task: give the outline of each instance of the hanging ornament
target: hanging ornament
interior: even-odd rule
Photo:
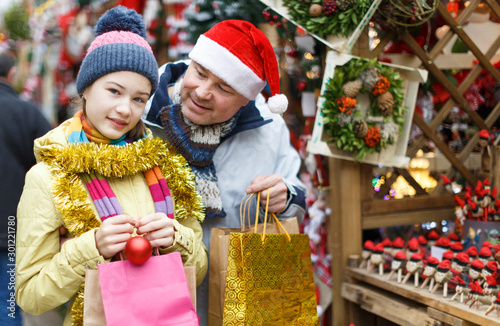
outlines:
[[[300,80],[299,82],[298,80],[296,87],[299,92],[302,92],[306,90],[307,86],[308,86],[306,81],[304,80]]]
[[[141,236],[137,236],[129,239],[126,244],[124,251],[126,256],[129,261],[135,264],[142,264],[146,262],[150,257],[152,253],[152,248],[151,244],[148,240]]]

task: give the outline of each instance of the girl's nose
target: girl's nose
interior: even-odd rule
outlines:
[[[116,111],[122,115],[125,116],[129,116],[131,113],[131,102],[128,100],[124,100],[126,99],[122,100],[116,108]]]

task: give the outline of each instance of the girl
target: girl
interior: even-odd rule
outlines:
[[[82,325],[83,297],[83,285],[86,269],[96,269],[98,263],[107,262],[124,249],[127,240],[135,233],[148,239],[153,247],[158,247],[161,254],[179,251],[185,265],[196,265],[198,285],[207,271],[207,253],[202,241],[201,221],[204,215],[200,198],[194,188],[194,178],[181,155],[158,138],[153,138],[140,119],[147,101],[156,88],[158,82],[157,63],[146,39],[144,23],[137,13],[124,7],[116,7],[105,13],[97,23],[95,40],[91,43],[77,77],[77,89],[81,99],[81,109],[70,119],[35,142],[35,154],[39,163],[27,173],[24,190],[18,208],[16,295],[19,306],[29,313],[39,314],[56,307],[72,299],[72,305],[66,316],[64,325]],[[70,234],[67,239],[60,238],[60,234]]]

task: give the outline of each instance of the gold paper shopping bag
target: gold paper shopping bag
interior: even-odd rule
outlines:
[[[242,227],[238,228],[212,228],[211,233],[211,237],[209,267],[209,292],[208,323],[209,326],[221,326],[223,317],[226,276],[228,258],[229,240],[230,234],[235,232],[246,233],[250,233],[255,232],[254,225],[245,227],[244,218],[246,214],[246,207],[253,195],[252,194],[249,198],[243,198],[240,212],[240,220]],[[297,218],[293,217],[281,221],[281,223],[288,233],[293,234],[298,234],[299,230]],[[280,233],[275,223],[268,223],[266,227],[268,233]],[[263,232],[264,223],[257,224],[257,232]],[[244,206],[243,203],[245,199],[247,200]]]
[[[316,307],[316,298],[313,275],[309,237],[304,234],[288,234],[274,214],[272,215],[280,232],[284,230],[284,234],[266,234],[267,208],[266,204],[262,234],[258,233],[231,233],[229,240],[229,252],[226,278],[223,325],[227,326],[240,325],[319,325]]]
[[[268,234],[263,241],[261,234],[247,233],[231,233],[230,238],[228,265],[226,280],[223,325],[318,325],[318,318],[316,308],[316,300],[308,235],[296,234],[290,235],[290,240],[283,234]]]

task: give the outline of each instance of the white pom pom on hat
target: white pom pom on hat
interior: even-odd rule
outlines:
[[[271,44],[263,32],[247,21],[237,20],[227,20],[219,23],[201,36],[188,56],[223,80],[235,90],[249,100],[254,100],[268,82],[272,94],[268,101],[269,109],[274,113],[280,114],[286,111],[288,104],[286,96],[280,93],[279,69],[277,59]]]

